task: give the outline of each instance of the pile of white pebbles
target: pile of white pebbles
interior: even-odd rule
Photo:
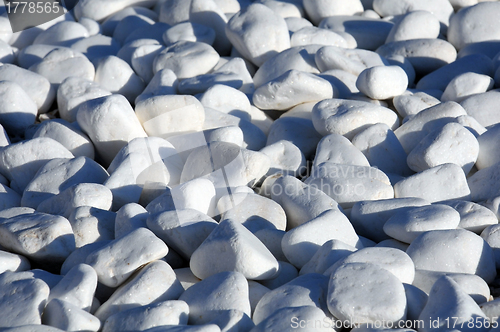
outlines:
[[[289,331],[499,331],[500,301],[496,276],[500,261],[500,90],[500,45],[500,1],[463,0],[80,0],[74,10],[46,24],[13,34],[5,10],[0,18],[0,311],[0,332],[100,331],[278,332]]]

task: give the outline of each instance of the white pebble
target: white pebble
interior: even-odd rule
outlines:
[[[315,25],[318,25],[323,18],[333,16],[351,16],[363,12],[364,8],[361,0],[353,0],[345,1],[337,0],[331,1],[323,0],[319,1],[307,0],[303,2],[305,10],[307,14]]]
[[[500,125],[495,125],[491,127],[484,133],[477,138],[479,145],[479,154],[477,158],[476,167],[479,169],[484,169],[494,165],[500,161],[499,155],[495,152],[495,148],[500,140]]]
[[[495,82],[490,76],[469,72],[457,76],[450,81],[445,90],[441,98],[442,101],[447,101],[451,100],[453,101],[460,102],[470,96],[476,94],[483,93],[493,88]]]
[[[356,85],[359,90],[372,99],[382,100],[392,98],[402,94],[408,86],[408,78],[404,70],[398,66],[376,66],[364,70],[360,73],[356,82]]]
[[[332,46],[326,46],[319,49],[315,56],[315,61],[319,69],[323,72],[330,70],[337,69],[343,70],[351,73],[357,76],[364,70],[371,67],[389,65],[386,59],[374,52],[361,49],[351,49],[353,50]]]
[[[484,206],[476,203],[472,202],[457,200],[452,200],[441,203],[450,206],[456,210],[460,215],[460,222],[457,228],[463,228],[473,232],[477,234],[481,234],[484,229],[489,226],[498,224],[498,220],[493,212]]]
[[[22,87],[16,83],[11,81],[0,81],[0,123],[9,134],[13,136],[18,135],[26,130],[27,127],[34,124],[39,109],[35,103]]]
[[[114,239],[114,234],[116,213],[114,212],[87,206],[81,206],[74,209],[68,219],[75,234],[75,239],[76,247],[78,248],[90,243]]]
[[[412,11],[404,15],[394,26],[386,39],[386,43],[403,40],[416,39],[422,39],[427,38],[432,39],[437,38],[440,32],[440,22],[432,13],[424,10],[415,10],[417,11]]]
[[[191,22],[182,22],[184,23],[179,23],[173,26],[166,31],[163,36],[163,40],[167,46],[171,45],[178,41],[183,40],[195,42],[203,42],[212,45],[215,39],[216,35],[215,31],[210,27],[195,23]]]
[[[487,92],[478,94],[471,96],[464,100],[460,103],[462,107],[466,110],[467,114],[474,118],[481,126],[488,127],[500,123],[500,118],[497,111],[497,105],[499,105],[500,99],[500,91],[492,90]]]
[[[306,45],[315,44],[336,46],[346,48],[348,48],[348,43],[341,35],[329,30],[312,27],[305,27],[301,29],[296,31],[292,34],[290,42],[292,47]]]

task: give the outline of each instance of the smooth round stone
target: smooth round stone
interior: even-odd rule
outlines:
[[[460,75],[452,79],[446,88],[441,98],[442,101],[447,101],[452,100],[460,103],[463,100],[472,95],[483,93],[493,88],[494,83],[495,81],[490,76],[469,72]]]
[[[406,297],[404,288],[402,283],[397,277],[387,270],[377,265],[368,263],[351,263],[340,266],[331,276],[328,287],[327,300],[328,309],[334,316],[341,320],[346,320],[353,324],[374,323],[381,320],[395,323],[406,318]]]
[[[31,97],[36,104],[39,112],[44,113],[50,109],[55,97],[55,89],[50,83],[48,79],[41,75],[14,65],[8,64],[3,64],[0,68],[0,80],[2,81],[6,80],[15,82],[24,89],[27,94]]]
[[[183,301],[174,300],[170,301],[164,301],[122,311],[111,316],[106,320],[101,331],[106,332],[117,331],[130,329],[139,330],[144,330],[155,326],[172,325],[187,325],[188,321],[189,309],[188,305]]]
[[[89,33],[87,29],[82,25],[76,22],[66,21],[62,21],[52,26],[38,35],[33,42],[33,44],[40,44],[51,45],[64,46],[68,47],[77,41],[85,38],[89,37]]]
[[[405,71],[400,66],[376,66],[364,70],[360,73],[356,82],[357,88],[363,93],[372,99],[381,100],[392,98],[403,93],[408,86],[408,78]]]
[[[86,258],[85,262],[96,270],[100,282],[109,287],[116,287],[120,285],[140,267],[140,266],[164,257],[168,252],[168,248],[165,243],[155,236],[152,232],[145,228],[139,228],[124,236],[109,243],[105,246],[93,252]]]
[[[383,227],[387,220],[395,214],[401,211],[407,210],[413,207],[423,206],[430,204],[426,200],[418,198],[397,198],[391,199],[369,201],[363,201],[355,203],[351,210],[350,216],[350,220],[358,234],[369,238],[375,241],[379,242],[391,238],[383,231]]]
[[[97,275],[94,269],[85,264],[78,264],[69,270],[64,276],[59,283],[52,288],[47,303],[54,299],[58,299],[72,304],[81,309],[88,311],[90,310],[97,284]]]
[[[319,69],[323,72],[330,70],[337,69],[343,70],[351,73],[357,76],[364,70],[371,67],[389,65],[386,59],[374,52],[361,49],[352,49],[352,50],[334,46],[326,46],[319,49],[315,56],[315,61]]]
[[[239,272],[248,279],[253,280],[262,280],[274,278],[278,271],[278,262],[265,246],[246,228],[241,223],[228,219],[224,219],[195,251],[191,256],[190,267],[193,272],[198,278],[203,279],[217,274],[224,271],[232,271]]]
[[[33,178],[41,167],[46,164],[49,160],[56,158],[73,158],[74,156],[61,144],[50,138],[41,137],[9,145],[0,150],[0,169],[2,173],[10,182],[10,187],[18,193],[22,193],[28,184]]]
[[[143,39],[135,40],[122,46],[121,48],[116,55],[118,57],[125,61],[131,66],[132,66],[131,60],[133,54],[138,47],[145,45],[161,45],[159,44],[161,43],[154,39],[149,38]]]
[[[306,162],[304,155],[297,146],[290,142],[283,140],[281,140],[265,147],[259,151],[270,157],[271,165],[266,175],[269,176],[278,173],[285,175],[291,175],[295,176],[301,174],[305,170]]]
[[[291,42],[291,47],[307,45],[314,44],[335,46],[339,47],[348,48],[348,43],[341,35],[329,30],[312,27],[306,27],[294,32],[291,37],[290,44]]]
[[[488,331],[490,327],[485,314],[483,313],[481,309],[468,294],[464,292],[460,286],[455,281],[449,277],[443,276],[436,281],[431,290],[426,304],[419,317],[423,322],[423,326],[418,330],[427,331],[431,331],[437,328],[444,330],[450,330],[447,328],[453,325],[447,323],[450,317],[458,317],[453,321],[460,326],[465,326],[459,331]],[[467,323],[473,320],[476,324],[471,328],[466,327]],[[431,322],[437,322],[431,327]],[[453,302],[448,300],[453,298]]]
[[[440,229],[453,229],[457,228],[460,222],[460,214],[454,209],[448,206],[440,204],[432,205],[412,208],[395,214],[385,223],[383,228],[385,233],[397,240],[407,243],[410,243],[421,234],[425,232]]]
[[[186,132],[197,131],[201,131],[205,118],[205,113],[203,107],[199,101],[192,96],[186,95],[159,95],[141,101],[136,105],[135,110],[137,117],[148,135],[166,138],[166,137],[180,134]]]
[[[97,83],[78,77],[67,77],[59,86],[57,90],[57,102],[59,113],[61,118],[69,122],[73,122],[76,121],[76,114],[78,110],[78,106],[85,101],[96,98],[111,95],[111,93],[103,88]]]
[[[290,70],[273,80],[257,88],[253,95],[253,101],[254,105],[263,110],[287,110],[299,104],[333,98],[333,90],[331,84],[327,81],[317,76],[310,73],[294,70]]]
[[[321,214],[317,217],[298,226],[286,233],[281,242],[281,244],[284,254],[291,263],[298,268],[302,268],[314,255],[321,246],[328,241],[336,239],[356,248],[361,248],[362,245],[352,226],[347,218],[342,212],[332,209]]]
[[[428,295],[436,281],[445,275],[457,283],[463,291],[473,298],[478,305],[490,299],[490,289],[485,280],[478,276],[473,274],[461,273],[437,272],[425,270],[416,270],[413,286],[417,287]]]
[[[114,238],[118,238],[140,227],[147,227],[147,219],[149,215],[148,211],[143,207],[136,203],[129,203],[122,206],[116,213],[115,223]]]
[[[316,53],[321,47],[321,45],[308,45],[304,46],[294,47],[285,50],[263,63],[256,72],[253,78],[254,82],[256,88],[282,75],[290,70],[295,70],[317,74],[320,72],[317,67],[314,58]]]
[[[89,206],[107,210],[111,209],[112,198],[112,194],[110,190],[103,185],[91,183],[81,183],[72,186],[54,196],[43,201],[37,208],[38,212],[49,214],[60,215],[69,218],[75,209],[81,206]]]
[[[226,27],[226,33],[227,37],[238,51],[242,55],[256,65],[260,66],[275,55],[289,48],[290,48],[290,39],[287,25],[284,19],[267,6],[257,3],[255,3],[235,14],[229,21]],[[265,42],[261,41],[264,37]]]
[[[483,278],[486,282],[490,282],[494,279],[496,274],[495,261],[493,251],[484,239],[477,235],[469,231],[462,229],[457,229],[453,230],[436,230],[424,233],[412,241],[406,253],[412,258],[416,269],[427,270],[441,272],[451,272],[475,274]]]
[[[500,35],[500,29],[497,28],[495,24],[497,18],[500,13],[500,4],[493,2],[486,2],[465,8],[451,18],[447,35],[449,40],[457,49],[461,49],[468,44],[478,42],[495,39],[498,39]]]
[[[331,30],[337,33],[341,32],[345,32],[351,35],[356,41],[358,48],[373,51],[385,43],[388,35],[394,24],[391,22],[379,19],[360,16],[355,16],[342,15],[338,16],[332,16],[324,18],[317,27]]]
[[[82,130],[90,137],[99,155],[104,160],[105,164],[109,164],[123,146],[133,139],[139,137],[146,137],[147,135],[144,130],[134,111],[125,97],[121,95],[111,95],[87,101],[81,104],[77,116],[77,121]]]
[[[240,57],[232,57],[229,61],[228,58],[221,58],[221,59],[214,69],[217,72],[227,72],[236,74],[242,80],[243,84],[239,89],[242,92],[249,95],[255,90],[254,83],[252,76],[255,72],[255,68],[246,60]],[[225,60],[228,60],[226,63]]]
[[[399,121],[396,113],[387,108],[366,102],[360,101],[336,99],[328,99],[320,102],[315,105],[312,111],[312,119],[315,129],[324,136],[333,133],[342,135],[351,140],[356,134],[365,129],[370,125],[378,123],[386,123],[391,129],[395,129],[398,125]]]
[[[96,35],[83,39],[73,44],[71,48],[81,53],[87,57],[93,64],[97,64],[100,58],[112,55],[117,55],[121,47],[118,41],[112,38],[113,37],[104,36],[100,34],[96,34]]]
[[[36,209],[41,202],[57,194],[73,185],[84,182],[89,183],[98,183],[102,184],[108,177],[107,172],[96,162],[86,157],[78,157],[73,159],[59,158],[52,159],[39,169],[35,176],[26,187],[23,193],[22,205]]]
[[[247,281],[241,273],[235,272],[221,272],[205,279],[189,287],[178,299],[184,301],[189,305],[189,321],[195,324],[204,324],[215,318],[226,310],[236,309],[250,316],[251,312],[249,297],[249,289]]]
[[[469,187],[463,171],[461,167],[455,164],[447,163],[433,167],[411,176],[398,182],[394,186],[394,193],[396,198],[407,197],[417,197],[425,199],[431,202],[437,202],[452,199],[466,199],[470,197],[472,191]]]
[[[290,33],[291,34],[303,28],[308,27],[312,27],[313,25],[311,22],[304,18],[300,17],[288,17],[284,19],[287,24],[288,29]]]
[[[444,91],[451,80],[458,75],[468,72],[473,72],[486,75],[493,76],[494,72],[493,64],[490,58],[482,54],[472,54],[456,60],[439,68],[420,79],[416,86],[417,89],[425,90],[426,89],[436,89]]]
[[[500,266],[500,234],[499,229],[500,231],[500,225],[496,224],[489,226],[482,231],[480,235],[488,244],[492,249],[495,258],[495,262],[497,267]]]
[[[406,161],[407,155],[393,131],[385,124],[381,123],[371,126],[357,134],[352,140],[353,146],[363,153],[370,165],[377,167],[381,170],[386,173],[398,174],[403,176],[411,174],[411,170],[408,167]]]
[[[210,45],[200,42],[180,41],[164,49],[157,56],[153,63],[153,71],[155,73],[163,69],[171,69],[179,79],[183,79],[207,73],[216,66],[220,56]]]
[[[12,47],[8,44],[0,39],[0,62],[5,63],[13,63],[15,60],[15,56]]]
[[[433,39],[437,38],[440,32],[440,22],[432,13],[425,10],[415,10],[417,11],[412,11],[404,15],[400,20],[396,22],[394,26],[391,30],[386,40],[386,43],[397,41],[415,39]]]
[[[1,275],[0,280],[0,295],[2,299],[0,303],[0,320],[5,328],[34,324],[32,325],[40,325],[42,312],[50,292],[48,285],[40,279],[24,279],[11,281],[8,278],[15,273],[8,272]]]
[[[392,16],[406,14],[406,13],[418,10],[424,10],[433,13],[439,20],[441,22],[447,25],[450,17],[453,13],[453,8],[448,0],[406,0],[402,1],[394,0],[373,0],[373,9],[382,17]]]
[[[63,262],[75,248],[75,238],[69,221],[65,217],[44,214],[40,213],[33,213],[31,214],[21,215],[6,219],[0,225],[0,245],[5,248],[15,253],[21,254],[36,261],[43,262]]]
[[[39,74],[47,78],[51,84],[53,84],[56,88],[67,78],[71,76],[80,77],[92,81],[94,80],[95,72],[94,66],[92,64],[84,55],[79,52],[69,49],[64,48],[60,49],[56,49],[50,52],[39,62],[30,67],[29,70]]]
[[[322,191],[316,188],[309,186],[293,176],[283,176],[275,180],[270,189],[270,195],[272,199],[282,206],[287,216],[288,228],[294,228],[318,216],[325,211],[332,209],[338,209],[338,203],[331,198]]]
[[[496,148],[500,139],[500,123],[492,126],[484,133],[477,138],[479,145],[479,154],[477,158],[476,167],[479,169],[484,169],[492,166],[499,162],[500,162],[500,158],[496,152]]]
[[[310,306],[319,308],[326,312],[328,311],[325,301],[325,295],[327,294],[328,282],[328,277],[314,273],[310,273],[296,278],[284,285],[268,292],[261,298],[256,307],[253,314],[253,320],[255,324],[259,324],[274,313],[283,308]]]
[[[305,182],[307,184],[323,191],[337,202],[344,208],[348,208],[358,201],[367,200],[374,200],[394,197],[394,191],[386,174],[376,168],[363,166],[339,164],[326,162],[312,168],[311,175]]]
[[[256,194],[238,193],[230,193],[232,194],[221,197],[217,203],[217,211],[222,214],[222,219],[229,219],[242,224],[253,233],[261,229],[268,228],[285,231],[287,224],[285,212],[279,204],[269,199]]]
[[[177,90],[178,82],[176,75],[169,69],[161,70],[154,75],[146,87],[139,96],[135,99],[135,104],[137,104],[142,100],[146,99],[150,97],[161,95],[171,95],[176,94]]]
[[[411,63],[414,68],[416,73],[420,75],[425,75],[455,61],[457,57],[457,52],[453,45],[444,40],[438,39],[430,39],[425,38],[421,39],[394,41],[387,43],[378,48],[376,52],[382,56],[387,58],[398,55],[404,56]]]
[[[456,200],[452,200],[441,203],[450,206],[459,212],[461,218],[459,223],[458,228],[463,228],[476,233],[479,234],[487,227],[491,225],[496,225],[498,222],[494,212],[483,206],[476,203],[466,201]]]
[[[42,137],[46,137],[51,138],[57,141],[67,148],[75,157],[84,156],[94,160],[94,148],[88,137],[81,130],[77,129],[75,125],[68,122],[62,119],[52,119],[54,120],[45,121],[38,126],[36,131],[33,135],[33,138]]]
[[[75,234],[75,241],[77,249],[87,244],[99,241],[114,240],[114,234],[116,213],[109,211],[86,206],[81,206],[74,209],[74,210],[68,218]]]
[[[500,193],[498,189],[498,185],[500,178],[500,162],[494,165],[484,169],[480,170],[467,179],[470,188],[471,194],[471,199],[476,202],[488,200],[494,205],[490,205],[494,209],[499,210],[495,206],[494,201],[496,197],[500,196]]]
[[[334,239],[326,242],[318,249],[314,255],[300,270],[299,274],[302,275],[309,273],[316,273],[323,274],[326,270],[337,262],[341,260],[357,250],[356,248],[343,242],[339,240]]]
[[[261,3],[272,9],[276,13],[285,19],[291,17],[298,18],[302,18],[304,15],[304,10],[303,5],[301,1],[293,0],[286,1],[272,0],[259,0],[255,2]]]
[[[408,89],[407,92],[401,95],[397,96],[393,99],[393,104],[400,116],[404,118],[411,115],[415,115],[421,111],[436,105],[440,103],[440,100],[424,92],[408,93]]]
[[[162,260],[155,260],[142,268],[113,292],[111,296],[98,308],[94,315],[102,321],[119,312],[153,303],[170,300],[177,300],[184,290],[175,273],[168,263]]]
[[[199,24],[191,22],[185,22],[183,23],[179,23],[173,26],[166,31],[163,36],[163,40],[167,46],[175,43],[175,42],[183,40],[195,42],[203,42],[212,45],[214,41],[216,36],[215,32],[212,28]]]
[[[7,132],[12,135],[17,135],[24,132],[29,126],[34,124],[38,112],[38,108],[34,101],[30,97],[21,86],[14,82],[10,81],[0,81],[0,123]]]
[[[408,166],[414,171],[419,172],[440,165],[447,163],[453,163],[459,165],[463,170],[465,174],[468,174],[476,162],[480,150],[480,146],[477,139],[470,131],[459,124],[451,122],[447,124],[440,129],[433,131],[423,138],[413,150],[408,154]]]
[[[468,115],[465,115],[455,118],[455,121],[459,124],[463,126],[471,132],[476,138],[487,131],[488,130],[484,127],[472,117]]]
[[[21,255],[11,253],[6,251],[0,250],[1,265],[0,266],[0,273],[3,273],[7,271],[14,272],[24,271],[29,270],[31,266],[29,260],[25,257]]]
[[[498,112],[500,100],[500,91],[492,90],[487,92],[471,96],[464,100],[460,103],[462,107],[466,110],[467,114],[475,119],[480,124],[485,127],[488,127],[500,123],[500,116],[498,116]]]
[[[330,276],[336,272],[339,268],[346,264],[355,263],[368,263],[380,266],[390,272],[395,276],[403,283],[412,284],[415,274],[415,267],[410,257],[403,251],[399,249],[386,247],[370,247],[366,248],[360,249],[350,254],[343,259],[338,261],[324,272],[324,274]]]
[[[17,62],[20,67],[27,69],[33,65],[39,62],[51,51],[59,47],[58,46],[52,45],[36,44],[38,45],[30,45],[26,47],[19,51],[17,58]]]
[[[134,70],[146,83],[151,81],[154,75],[153,70],[153,63],[156,57],[159,53],[165,49],[164,46],[155,44],[146,44],[136,48],[131,57],[131,65]]]
[[[100,60],[96,68],[95,81],[104,89],[111,92],[123,95],[129,102],[133,102],[138,95],[144,90],[145,84],[144,82],[125,61],[115,56],[109,56]]]
[[[454,122],[453,119],[462,115],[466,115],[465,110],[460,105],[455,102],[444,102],[426,109],[411,117],[399,127],[394,132],[406,152],[409,153],[429,134],[433,131],[441,129],[445,125],[450,122]]]
[[[341,1],[337,0],[333,1],[334,2],[324,0],[320,1],[307,0],[303,2],[304,8],[307,14],[315,25],[318,25],[322,19],[332,16],[345,15],[354,15],[363,12],[364,8],[362,2],[358,0]]]
[[[370,164],[361,151],[346,138],[344,136],[337,134],[329,134],[331,135],[324,136],[318,144],[315,157],[313,162],[313,166],[316,166],[324,162],[330,162],[338,164],[343,164],[363,166],[370,166]]]

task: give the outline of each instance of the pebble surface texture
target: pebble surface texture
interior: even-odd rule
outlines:
[[[0,331],[4,332],[327,332],[367,332],[500,331],[500,181],[500,0],[78,0],[71,11],[39,26],[13,33],[9,20],[15,1],[0,5]]]

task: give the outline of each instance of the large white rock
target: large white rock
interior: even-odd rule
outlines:
[[[25,131],[27,127],[34,124],[38,112],[38,108],[36,104],[20,85],[11,81],[0,81],[0,123],[9,134],[13,136],[20,135]]]
[[[88,183],[95,183],[102,184],[108,177],[107,172],[97,163],[86,157],[72,158],[74,159],[59,158],[55,158],[48,162],[40,168],[34,177],[24,190],[22,197],[22,206],[31,207],[36,209],[40,203],[47,199],[56,195],[68,188],[72,186],[83,182]]]
[[[312,119],[315,129],[324,136],[333,133],[342,135],[351,140],[355,135],[369,126],[378,123],[385,123],[393,130],[397,128],[399,121],[396,113],[386,107],[380,106],[367,102],[351,100],[333,99],[328,99],[320,102],[315,105],[312,111]]]
[[[397,277],[387,270],[374,264],[368,263],[348,263],[340,267],[331,275],[328,288],[327,301],[329,311],[336,317],[341,320],[346,320],[353,324],[374,323],[377,321],[394,322],[406,319],[406,297],[404,288],[402,283]]]
[[[394,193],[396,198],[409,197],[417,197],[425,199],[431,202],[435,202],[453,199],[461,199],[470,197],[471,191],[464,173],[461,167],[455,164],[449,163],[436,166],[411,176],[398,182],[394,186]]]
[[[500,96],[500,91],[492,90],[487,92],[470,96],[466,99],[461,102],[462,107],[466,110],[467,114],[474,118],[478,122],[483,126],[487,127],[491,126],[500,122],[500,118],[498,115],[498,111]]]
[[[467,175],[477,161],[480,150],[480,146],[477,139],[468,129],[457,123],[448,123],[441,128],[431,132],[421,140],[409,154],[407,159],[408,165],[414,171],[418,172],[440,165],[447,163],[453,163],[459,165]]]
[[[147,137],[134,111],[125,97],[121,95],[111,95],[87,101],[80,105],[77,115],[77,120],[80,127],[91,139],[99,155],[103,160],[106,165],[109,165],[120,149],[133,139],[139,137]]]
[[[194,274],[200,279],[204,279],[220,272],[229,271],[239,272],[248,279],[255,280],[271,279],[277,273],[279,265],[277,261],[265,246],[247,229],[239,222],[228,219],[224,219],[219,224],[192,254],[190,262],[190,267]]]
[[[51,138],[57,141],[67,148],[75,157],[87,157],[91,159],[94,159],[95,154],[93,145],[87,135],[86,135],[80,130],[76,124],[72,124],[62,119],[52,119],[44,122],[37,126],[37,131],[33,134],[33,138],[42,137],[46,137]]]
[[[411,11],[406,14],[397,22],[391,30],[386,40],[386,43],[403,40],[428,38],[430,39],[437,38],[440,32],[440,23],[436,16],[434,16],[431,12],[424,10],[414,10],[416,11]]]
[[[303,103],[319,101],[335,97],[331,84],[327,81],[313,74],[296,70],[291,70],[278,77],[264,84],[257,88],[253,95],[253,101],[254,105],[263,110],[286,110]]]
[[[165,211],[151,214],[147,219],[147,227],[150,229],[171,248],[188,260],[196,250],[217,226],[217,222],[208,216],[198,211],[190,209],[175,209],[177,210]]]
[[[357,76],[364,70],[371,67],[389,65],[389,64],[385,58],[374,52],[361,49],[348,49],[332,46],[326,46],[319,49],[315,56],[315,61],[319,69],[323,72],[330,70],[337,69],[344,70]]]
[[[227,37],[238,51],[246,58],[259,67],[270,58],[286,49],[290,48],[290,39],[288,29],[285,20],[280,16],[273,12],[273,10],[264,5],[256,3],[249,6],[245,9],[234,15],[229,21],[226,27],[226,33]],[[262,42],[263,37],[266,41]]]
[[[299,175],[305,170],[306,164],[305,156],[304,155],[297,146],[290,142],[285,140],[281,140],[267,146],[259,151],[269,156],[271,163],[267,176],[272,175],[277,173],[285,175]]]
[[[9,145],[0,151],[0,170],[5,177],[11,181],[10,187],[19,193],[23,191],[41,167],[54,158],[73,158],[73,154],[67,150],[64,146],[51,138],[41,137]]]
[[[490,327],[486,316],[472,298],[465,293],[457,283],[447,276],[444,276],[437,280],[431,290],[426,304],[419,317],[423,322],[423,326],[418,329],[422,331],[448,330],[451,328],[460,326],[460,331],[488,331]],[[457,317],[452,319],[449,317]],[[469,325],[468,323],[474,321]]]
[[[484,169],[494,165],[500,161],[500,159],[495,151],[495,146],[497,146],[500,139],[500,124],[489,127],[489,128],[486,132],[480,135],[477,139],[479,146],[479,154],[477,158],[476,167],[479,169]]]
[[[103,325],[102,332],[123,331],[141,331],[156,327],[156,326],[171,325],[187,325],[188,321],[189,309],[188,305],[184,301],[173,300],[169,301],[164,301],[130,309],[119,312],[107,318]]]
[[[43,321],[44,325],[52,326],[65,331],[75,331],[79,330],[92,331],[97,331],[101,328],[101,323],[98,318],[69,302],[58,299],[54,299],[49,301],[44,310],[43,317]]]
[[[431,204],[427,201],[420,198],[396,198],[394,199],[389,199],[370,201],[362,201],[355,203],[351,210],[350,216],[350,220],[358,234],[378,242],[388,239],[390,238],[383,230],[384,224],[396,213],[407,210],[413,207],[425,206]]]
[[[94,80],[95,72],[94,65],[80,52],[64,48],[58,48],[49,53],[39,62],[33,65],[28,69],[31,71],[37,73],[47,78],[52,85],[56,88],[68,77],[80,77],[92,81]]]
[[[307,14],[315,25],[318,25],[323,18],[331,16],[346,15],[353,15],[361,13],[364,10],[362,2],[363,1],[357,0],[342,1],[338,0],[330,1],[324,0],[320,1],[306,0],[303,2],[304,8]]]
[[[326,298],[328,291],[328,277],[314,273],[310,273],[296,278],[286,284],[266,293],[258,303],[254,311],[252,319],[257,326],[259,324],[274,313],[283,308],[287,308],[309,306],[318,307],[327,313]]]
[[[68,219],[70,221],[75,237],[76,248],[82,247],[87,244],[99,241],[114,240],[114,234],[116,213],[109,211],[87,206],[81,206],[74,209]]]
[[[291,263],[298,268],[302,268],[314,255],[325,242],[332,240],[339,240],[353,247],[359,248],[363,247],[351,224],[345,215],[341,212],[337,210],[330,210],[321,214],[317,217],[287,232],[282,239],[281,244],[284,254]]]
[[[0,224],[0,243],[3,247],[36,260],[47,262],[62,262],[75,248],[75,239],[71,226],[66,218],[62,217],[39,213],[21,215],[2,220]]]
[[[178,299],[184,301],[189,305],[189,322],[192,324],[202,324],[207,323],[227,310],[236,309],[244,313],[249,316],[251,315],[250,311],[249,290],[247,281],[241,273],[235,272],[222,272],[213,275],[189,287]]]
[[[41,44],[63,46],[69,47],[72,44],[81,39],[83,39],[89,36],[88,30],[82,25],[80,23],[68,21],[64,20],[53,25],[47,29],[43,31],[34,39],[33,44]]]
[[[284,176],[277,179],[272,185],[269,191],[270,197],[276,202],[281,205],[284,210],[287,217],[287,223],[289,228],[294,228],[318,216],[325,211],[332,209],[338,210],[339,206],[337,202],[319,189],[304,183],[292,176]]]
[[[186,95],[159,95],[138,102],[135,108],[137,117],[148,135],[166,138],[170,136],[201,130],[205,119],[205,114],[203,106],[197,99],[192,96]]]
[[[365,200],[374,200],[394,197],[394,191],[389,179],[386,174],[376,168],[372,167],[352,165],[338,164],[327,162],[321,164],[312,168],[311,175],[305,182],[307,184],[321,190],[336,201],[344,208],[348,208],[358,201]]]
[[[453,13],[453,8],[449,1],[445,0],[439,0],[435,1],[431,0],[406,0],[402,1],[394,0],[374,0],[372,5],[374,10],[382,17],[405,14],[408,12],[419,10],[425,10],[430,12],[437,17],[439,21],[447,25],[450,17]]]
[[[447,101],[451,100],[453,101],[460,102],[472,95],[483,93],[493,88],[495,81],[491,77],[487,75],[479,74],[472,72],[468,72],[457,76],[450,81],[445,90],[441,98],[442,101]]]
[[[145,86],[144,82],[125,61],[113,55],[100,59],[97,65],[95,75],[95,82],[99,84],[104,89],[110,92],[123,95],[129,102],[133,102],[138,95],[144,90]]]
[[[500,179],[500,162],[487,168],[480,170],[467,179],[468,184],[470,188],[472,200],[476,202],[490,200],[489,204],[490,203],[493,208],[493,211],[498,211],[498,207],[495,210],[495,206],[494,201],[496,197],[500,196],[499,190],[497,185]],[[496,205],[498,206],[498,202]]]
[[[359,90],[367,96],[373,99],[380,100],[388,99],[402,94],[408,86],[408,77],[405,71],[400,66],[373,66],[375,67],[367,68],[360,73],[356,82],[356,85]]]
[[[428,270],[440,272],[452,272],[476,274],[481,277],[487,282],[491,282],[496,276],[495,260],[493,252],[491,248],[483,238],[469,231],[462,229],[456,229],[454,230],[436,230],[422,234],[414,240],[412,242],[407,250],[407,254],[412,258],[416,269]]]
[[[32,324],[41,324],[41,315],[50,291],[48,285],[40,279],[24,279],[11,281],[9,277],[13,276],[13,272],[7,272],[0,275],[0,293],[1,297],[0,306],[0,326],[4,328],[22,326]]]
[[[146,265],[113,292],[109,299],[100,306],[95,313],[95,316],[104,321],[111,316],[119,312],[153,303],[171,300],[177,300],[184,290],[175,273],[168,263],[161,260],[156,260]]]
[[[457,228],[460,222],[460,214],[454,209],[448,206],[440,204],[419,207],[415,207],[395,214],[383,225],[384,232],[393,238],[406,243],[410,243],[421,234],[425,232],[440,229],[453,229]]]
[[[314,167],[324,162],[330,162],[338,164],[346,164],[362,166],[370,166],[370,164],[364,155],[362,150],[353,145],[348,139],[341,135],[335,133],[323,137],[317,146],[316,153],[313,163]]]
[[[315,27],[305,27],[296,31],[292,34],[290,39],[291,47],[316,44],[335,46],[347,48],[350,46],[347,40],[343,37],[341,33],[336,33],[332,31]]]
[[[209,45],[201,42],[179,41],[160,52],[155,59],[153,63],[153,71],[155,73],[163,69],[171,69],[179,79],[184,79],[207,73],[215,67],[220,57],[218,53]]]
[[[448,33],[448,39],[457,49],[461,49],[468,44],[478,42],[489,40],[496,39],[500,36],[500,29],[498,29],[494,23],[500,12],[500,4],[493,2],[486,2],[465,8],[451,18]]]

